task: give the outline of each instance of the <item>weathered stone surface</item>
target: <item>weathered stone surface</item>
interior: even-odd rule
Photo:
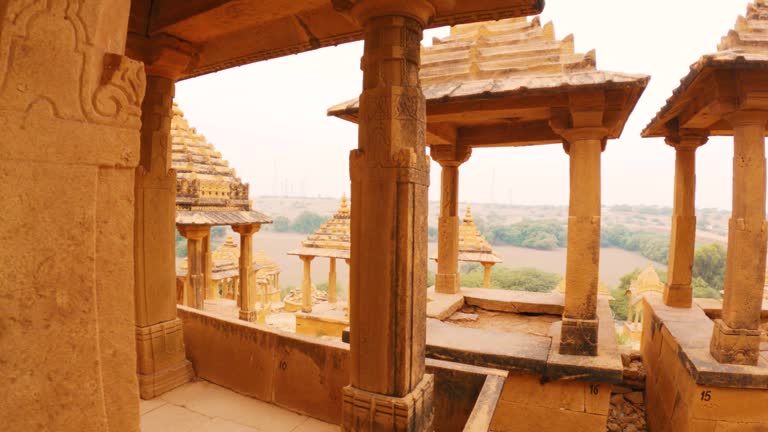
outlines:
[[[434,318],[440,320],[444,320],[461,308],[464,304],[464,298],[461,293],[453,294],[445,294],[436,292],[435,287],[430,287],[427,291],[427,298],[426,313],[428,318]]]
[[[564,295],[557,293],[540,293],[521,291],[477,288],[462,289],[461,293],[463,294],[466,304],[480,307],[487,310],[516,313],[546,314],[555,315],[561,315],[563,311],[563,303]]]

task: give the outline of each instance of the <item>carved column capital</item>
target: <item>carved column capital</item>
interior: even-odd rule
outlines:
[[[261,224],[241,224],[237,225],[231,225],[233,231],[241,235],[252,235],[260,230]]]
[[[353,17],[362,25],[372,18],[384,16],[405,16],[410,17],[419,21],[422,27],[426,27],[437,13],[432,1],[426,0],[332,0],[335,9],[344,12],[350,12]]]
[[[437,162],[443,167],[458,167],[469,159],[472,153],[472,148],[465,144],[457,144],[435,145],[430,146],[430,157]]]
[[[210,234],[210,225],[186,225],[178,224],[177,228],[180,234],[184,237],[188,239],[195,240],[201,240]]]
[[[601,150],[605,150],[607,138],[609,134],[608,128],[600,127],[563,128],[555,128],[553,125],[553,131],[563,138],[563,146],[566,153],[570,154],[570,150],[571,144],[579,141],[590,140],[597,140],[601,141]]]
[[[665,137],[665,143],[679,150],[694,150],[708,141],[709,135],[709,131],[696,129],[685,129],[680,131],[676,134]]]
[[[129,33],[126,55],[132,58],[141,61],[145,64],[146,75],[164,77],[176,81],[188,70],[194,66],[198,58],[198,48],[188,42],[165,35],[150,37],[141,36],[134,33]]]

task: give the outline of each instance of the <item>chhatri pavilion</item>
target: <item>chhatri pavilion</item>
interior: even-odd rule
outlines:
[[[553,26],[524,18],[542,12],[543,0],[61,0],[43,1],[7,0],[0,7],[0,192],[6,203],[0,224],[0,352],[0,423],[5,431],[141,431],[141,418],[166,414],[172,430],[248,430],[221,417],[258,418],[263,431],[426,432],[606,431],[612,391],[625,383],[609,307],[598,295],[601,195],[601,156],[609,140],[618,139],[649,77],[598,70],[594,53],[576,54],[572,37],[556,39]],[[701,57],[642,135],[663,138],[676,150],[676,171],[669,277],[662,296],[645,296],[641,349],[647,375],[644,398],[651,431],[762,431],[768,427],[768,362],[761,348],[762,298],[766,261],[766,174],[764,140],[768,115],[768,3],[754,0],[714,53]],[[359,124],[358,146],[348,155],[351,187],[349,342],[297,335],[254,322],[253,235],[270,219],[252,209],[246,188],[209,145],[172,117],[176,82],[229,68],[356,40],[364,41],[360,98],[333,108],[330,113]],[[484,147],[561,144],[571,165],[565,295],[459,287],[459,167]],[[717,314],[692,303],[691,270],[695,232],[695,149],[713,135],[734,137],[733,194],[724,300]],[[206,310],[206,297],[218,295],[208,277],[213,267],[209,227],[228,224],[240,236],[238,319]],[[427,292],[427,219],[430,158],[442,166],[437,285]],[[176,304],[175,227],[188,239],[189,277],[184,304]],[[423,49],[420,43],[425,29],[453,25],[450,35]],[[267,415],[253,416],[242,400],[265,403]],[[278,429],[281,418],[309,418],[314,422]],[[185,403],[195,394],[209,416],[190,411]],[[192,156],[175,160],[174,146],[185,146]]]
[[[483,265],[484,271],[483,288],[490,288],[491,282],[491,270],[492,266],[503,261],[494,252],[491,246],[474,223],[472,215],[471,208],[468,206],[464,217],[458,231],[458,261],[467,262],[476,262]],[[437,255],[433,255],[432,258],[439,263]]]
[[[266,304],[262,302],[280,295],[276,277],[266,277],[267,270],[262,271],[262,282],[258,282],[260,266],[254,264],[251,235],[265,223],[271,223],[271,218],[254,210],[248,195],[249,187],[236,176],[235,171],[214,147],[188,123],[179,107],[174,104],[171,123],[172,167],[176,172],[176,225],[180,233],[188,240],[186,268],[183,268],[184,286],[183,304],[201,310],[205,309],[205,300],[222,299],[222,284],[228,284],[227,292],[237,292],[232,296],[238,304],[240,319],[251,321],[259,319],[263,322]],[[240,235],[240,246],[235,246],[233,241],[229,241],[212,254],[211,247],[210,227],[231,225]],[[265,262],[270,267],[275,263]]]

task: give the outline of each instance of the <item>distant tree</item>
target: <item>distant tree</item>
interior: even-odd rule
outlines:
[[[709,298],[720,299],[721,297],[720,293],[709,285],[705,280],[700,277],[694,277],[692,281],[693,297],[696,298]]]
[[[427,273],[427,287],[430,287],[434,285],[435,283],[435,273],[430,270],[428,270]]]
[[[292,230],[299,233],[308,234],[313,232],[321,226],[325,222],[327,218],[318,214],[308,211],[304,211],[294,220],[291,226]]]
[[[438,229],[434,227],[430,226],[428,228],[428,241],[432,242],[437,241],[438,235]]]
[[[613,313],[614,319],[623,321],[627,319],[629,307],[630,296],[628,292],[632,281],[637,278],[641,271],[640,267],[635,269],[621,277],[619,284],[617,287],[611,290],[611,294],[613,301],[609,304]]]
[[[694,257],[693,270],[693,277],[702,279],[711,288],[717,292],[721,291],[724,286],[726,259],[726,250],[724,246],[719,243],[712,243],[708,245],[700,247],[696,250]]]
[[[187,239],[185,238],[176,230],[175,235],[175,249],[177,257],[187,257]]]
[[[538,292],[548,292],[555,288],[562,278],[558,274],[546,272],[533,268],[518,268],[514,269],[507,267],[497,265],[493,267],[491,275],[491,287],[510,290]],[[461,275],[461,286],[468,287],[482,287],[484,276],[484,269],[481,267],[475,269],[468,273]]]
[[[276,232],[286,232],[291,231],[291,223],[290,219],[284,216],[278,216],[274,218],[272,226]]]

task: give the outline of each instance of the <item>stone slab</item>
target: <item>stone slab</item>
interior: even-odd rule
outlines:
[[[722,317],[722,300],[707,298],[694,298],[693,302],[702,309],[707,316],[713,319]],[[768,319],[768,300],[763,300],[761,311],[761,319]]]
[[[692,308],[674,308],[664,305],[660,298],[645,298],[645,306],[649,312],[648,317],[653,320],[652,328],[661,330],[667,343],[671,344],[677,351],[677,356],[696,384],[703,386],[743,388],[768,389],[768,363],[762,355],[757,366],[722,364],[716,361],[709,352],[709,345],[713,327],[713,323],[702,308],[695,304]]]
[[[506,370],[522,370],[542,374],[546,367],[546,363],[551,341],[550,338],[521,333],[464,328],[449,324],[433,319],[427,319],[427,343],[426,352],[427,356],[432,358]]]
[[[462,288],[461,293],[464,297],[465,304],[476,306],[488,310],[513,313],[526,313],[539,314],[562,315],[564,306],[564,295],[556,292],[542,293],[483,288]]]
[[[453,294],[444,294],[435,292],[434,287],[429,287],[427,294],[427,317],[440,320],[444,320],[460,309],[464,304],[464,297],[461,293]]]
[[[547,362],[546,377],[552,379],[561,379],[600,382],[615,384],[621,383],[623,367],[617,344],[613,317],[607,301],[602,300],[598,302],[597,312],[599,320],[598,337],[598,351],[597,356],[564,355],[559,353],[561,322],[557,322],[552,325],[550,332],[552,342]]]

